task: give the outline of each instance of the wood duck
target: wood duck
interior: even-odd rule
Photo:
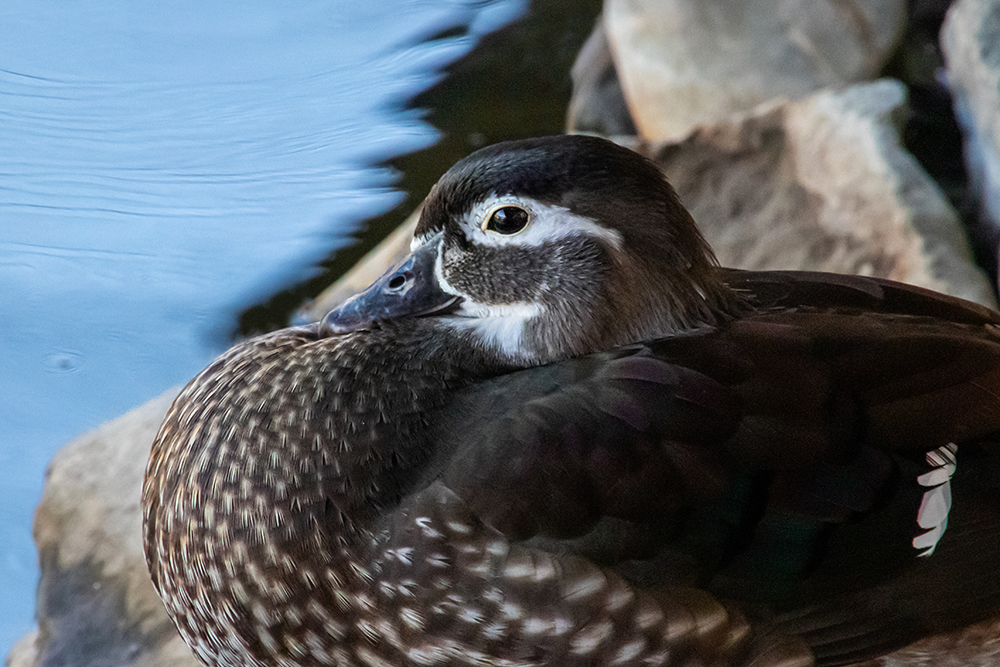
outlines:
[[[802,272],[750,272],[722,269],[656,165],[613,143],[592,137],[563,136],[501,144],[475,152],[447,172],[426,199],[409,258],[316,325],[287,329],[239,343],[198,375],[175,400],[153,445],[142,497],[147,562],[155,585],[183,637],[207,665],[490,666],[833,665],[871,658],[922,637],[1000,613],[1000,448],[991,439],[1000,433],[1000,314],[978,305],[888,280]]]

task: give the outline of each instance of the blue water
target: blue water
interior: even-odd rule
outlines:
[[[434,83],[443,66],[470,50],[479,36],[517,17],[525,8],[525,0],[387,0],[363,3],[328,0],[294,3],[235,0],[146,3],[117,0],[8,0],[0,5],[0,340],[4,346],[0,372],[0,656],[32,625],[37,568],[30,527],[47,460],[67,440],[187,380],[223,348],[241,310],[281,288],[308,277],[305,269],[347,243],[364,218],[384,212],[400,200],[392,172],[372,166],[382,159],[428,146],[436,133],[414,113],[400,112],[403,100]],[[458,24],[471,27],[463,36],[430,41],[426,38]]]

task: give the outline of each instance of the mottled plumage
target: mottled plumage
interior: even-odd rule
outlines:
[[[143,493],[147,557],[154,583],[187,643],[209,665],[760,665],[840,664],[880,654],[925,635],[1000,613],[1000,586],[994,567],[1000,544],[1000,315],[974,304],[884,280],[810,273],[751,273],[718,268],[688,214],[652,164],[599,138],[561,137],[498,145],[473,154],[445,175],[426,200],[411,258],[318,325],[280,331],[238,344],[195,378],[176,399],[154,443]]]

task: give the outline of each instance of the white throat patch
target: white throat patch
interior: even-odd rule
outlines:
[[[524,334],[528,322],[544,313],[546,308],[538,302],[517,302],[502,304],[485,304],[477,302],[449,283],[443,272],[443,246],[439,246],[434,268],[435,277],[440,288],[447,293],[462,297],[463,301],[454,313],[440,318],[443,323],[457,330],[470,334],[486,348],[494,350],[509,360],[526,360],[530,358],[523,346]]]
[[[523,302],[495,305],[487,305],[464,301],[456,313],[443,319],[445,323],[459,330],[470,334],[488,348],[496,351],[509,360],[526,360],[530,357],[524,347],[524,335],[528,322],[544,313],[545,307],[536,302]]]

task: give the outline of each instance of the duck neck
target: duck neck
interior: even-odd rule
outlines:
[[[319,350],[315,372],[323,394],[315,404],[315,420],[322,421],[322,435],[328,440],[319,448],[317,464],[324,467],[325,491],[330,503],[353,524],[365,525],[406,494],[433,453],[433,443],[428,441],[428,414],[448,404],[454,392],[480,380],[512,369],[460,336],[451,335],[426,319],[383,324],[380,329],[362,334],[346,344],[334,338],[317,340]]]

